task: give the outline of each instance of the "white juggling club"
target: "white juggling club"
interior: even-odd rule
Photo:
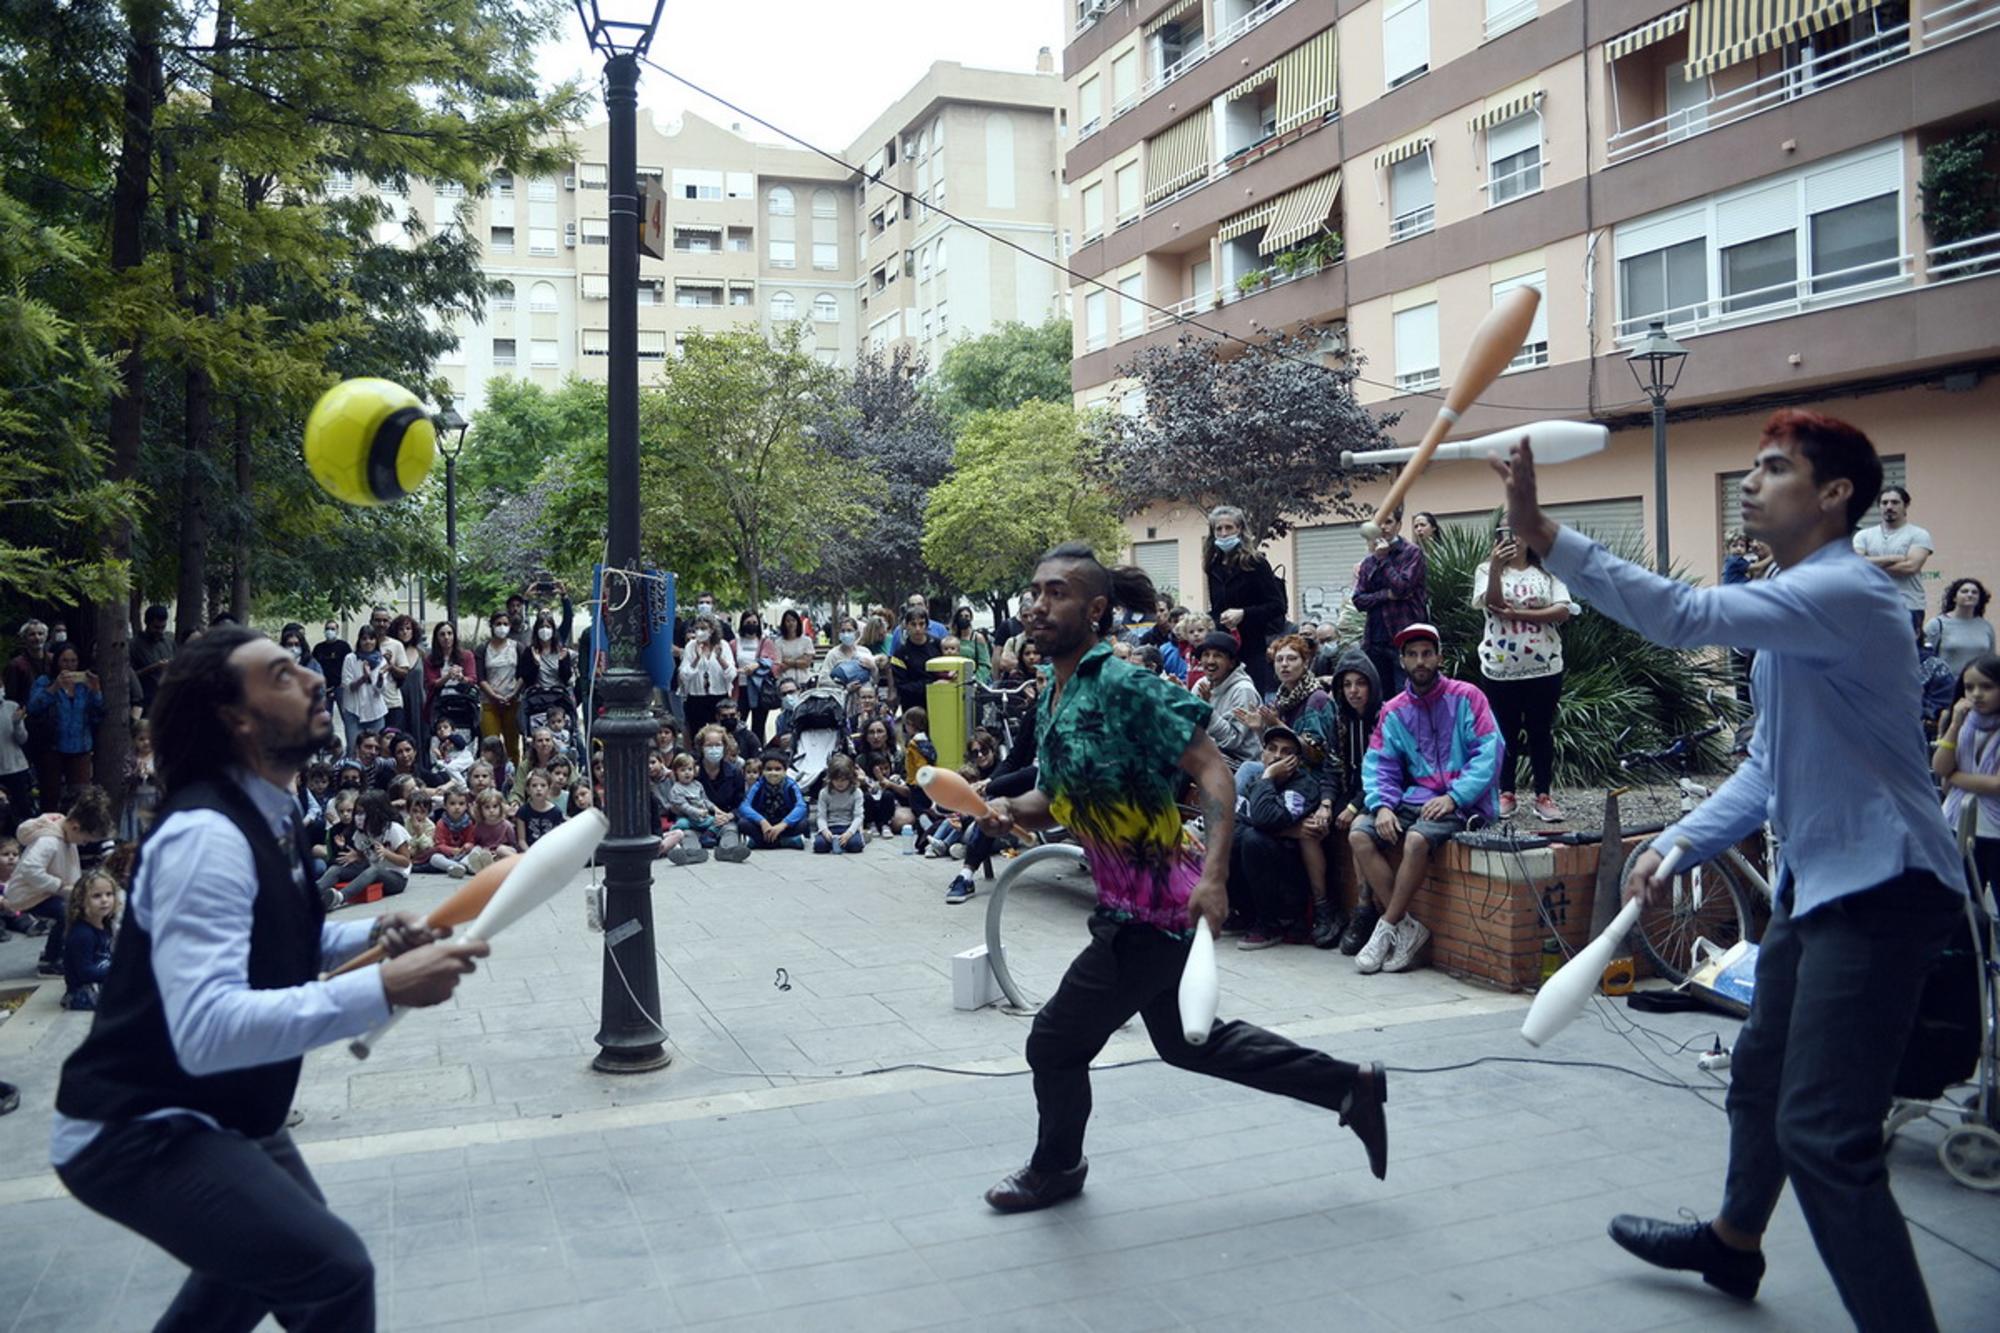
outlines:
[[[1531,1046],[1540,1047],[1581,1013],[1599,987],[1606,967],[1638,920],[1643,897],[1633,896],[1600,934],[1559,969],[1538,991],[1520,1033]],[[1665,856],[1655,876],[1665,879],[1671,876],[1691,844],[1681,838]]]
[[[1215,937],[1208,920],[1204,918],[1197,924],[1179,987],[1178,1000],[1185,1040],[1191,1045],[1201,1045],[1207,1040],[1214,1022],[1219,1002],[1219,984],[1215,952]]]
[[[594,807],[571,816],[518,857],[495,893],[461,938],[488,940],[560,891],[586,864],[609,831],[608,820],[603,811]],[[379,1026],[348,1044],[351,1055],[362,1060],[408,1010],[394,1009]]]
[[[1604,451],[1608,442],[1608,429],[1600,424],[1563,420],[1538,421],[1468,440],[1439,444],[1432,455],[1433,462],[1505,457],[1511,448],[1524,437],[1530,442],[1537,464],[1561,464]],[[1343,467],[1405,463],[1416,455],[1416,447],[1361,452],[1342,451]]]

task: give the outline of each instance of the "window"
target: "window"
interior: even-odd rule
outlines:
[[[720,200],[724,193],[724,173],[718,171],[675,168],[672,173],[672,193],[675,197],[686,200]]]
[[[608,357],[609,347],[609,336],[608,329],[585,328],[581,332],[581,350],[585,357]]]
[[[1488,207],[1495,206],[1538,192],[1542,186],[1541,154],[1542,126],[1539,112],[1530,112],[1493,126],[1487,130],[1488,168]]]
[[[351,172],[337,169],[328,173],[326,189],[330,195],[348,195],[354,192],[354,180]]]
[[[557,186],[553,178],[537,177],[530,180],[528,190],[528,196],[531,201],[554,202],[557,197]]]
[[[1812,291],[1817,294],[1898,276],[1899,234],[1898,195],[1888,194],[1815,213],[1811,218],[1811,253]]]
[[[752,173],[731,171],[725,174],[725,197],[729,199],[749,200],[754,198],[754,177]]]
[[[579,275],[579,293],[582,300],[607,300],[609,289],[608,275],[600,273],[584,273]]]
[[[511,311],[515,308],[516,290],[514,282],[503,280],[496,283],[492,291],[493,308],[497,311]]]
[[[1093,290],[1085,298],[1086,351],[1095,351],[1104,348],[1107,342],[1107,296],[1102,290]]]
[[[493,192],[496,197],[511,198],[514,194],[514,178],[512,173],[507,171],[496,172],[493,182]]]
[[[586,218],[579,219],[581,240],[584,245],[595,246],[607,246],[609,237],[609,218]]]
[[[933,124],[932,133],[932,142],[936,151],[943,152],[945,145],[945,116],[941,114]]]
[[[1665,72],[1665,103],[1668,115],[1667,142],[1672,143],[1702,132],[1706,128],[1709,104],[1711,100],[1709,80],[1706,75],[1687,78],[1685,61],[1673,60],[1666,63]]]
[[[1104,191],[1101,182],[1084,187],[1081,194],[1083,240],[1086,245],[1100,238],[1104,230]]]
[[[1435,223],[1435,185],[1432,177],[1431,150],[1427,148],[1390,166],[1391,243],[1433,231]]]
[[[1140,172],[1138,163],[1132,162],[1117,169],[1114,176],[1118,225],[1122,227],[1137,219],[1140,211]]]
[[[921,312],[921,340],[927,343],[935,337],[934,320],[934,310],[926,309]]]
[[[675,282],[675,306],[682,308],[707,308],[720,307],[723,303],[723,289],[720,283],[713,284],[689,282]]]
[[[884,290],[887,286],[888,278],[885,268],[878,267],[872,271],[872,291],[878,293]]]
[[[795,296],[790,291],[779,291],[771,295],[769,302],[769,314],[774,321],[791,321],[797,319],[797,304]]]
[[[583,162],[578,164],[577,181],[580,189],[604,190],[608,188],[608,164],[601,162]]]
[[[1484,37],[1489,40],[1528,22],[1537,16],[1537,0],[1485,0]]]
[[[901,257],[902,263],[902,273],[905,278],[912,278],[915,274],[916,258],[913,251],[904,251]]]
[[[529,254],[539,256],[555,256],[558,252],[558,234],[554,227],[531,227],[529,231]]]
[[[1393,317],[1396,384],[1402,390],[1428,390],[1440,384],[1440,359],[1438,343],[1438,307],[1435,301],[1396,312]]]
[[[836,218],[838,213],[836,197],[831,190],[822,188],[814,191],[812,197],[812,216],[816,218]]]
[[[493,253],[512,254],[515,247],[515,229],[511,226],[495,226],[490,229],[489,248]]]
[[[1797,241],[1795,231],[1789,230],[1720,250],[1720,293],[1725,299],[1723,309],[1725,313],[1734,313],[1792,299],[1797,278]]]
[[[946,266],[946,240],[941,236],[936,242],[934,248],[934,268],[942,274]]]
[[[838,244],[814,242],[812,248],[812,265],[815,270],[829,271],[838,269],[839,263]]]
[[[947,301],[940,300],[936,307],[936,312],[938,328],[938,335],[942,340],[949,332],[949,314]]]
[[[639,329],[637,335],[637,357],[642,360],[664,360],[667,353],[667,333],[663,330],[653,330]]]
[[[748,307],[754,304],[754,290],[749,286],[732,284],[728,294],[730,307]]]
[[[1135,273],[1120,279],[1118,285],[1120,301],[1119,336],[1121,340],[1138,336],[1144,330],[1145,310],[1142,304],[1144,281],[1142,274]]]
[[[492,361],[497,366],[512,366],[516,364],[517,356],[517,340],[513,338],[494,338],[492,346]]]
[[[727,247],[730,252],[741,253],[748,253],[754,250],[753,234],[751,228],[731,227],[727,231]]]
[[[1112,113],[1114,117],[1124,112],[1136,98],[1138,58],[1136,49],[1129,49],[1113,59],[1111,67],[1111,85]]]
[[[836,323],[839,316],[838,300],[830,293],[821,293],[814,298],[812,308],[812,318],[817,323]]]
[[[1103,111],[1101,100],[1101,81],[1098,75],[1092,75],[1079,85],[1078,102],[1079,137],[1086,137],[1095,132],[1101,123]]]
[[[559,308],[556,289],[553,283],[545,281],[537,281],[529,290],[529,310],[534,313],[555,313]]]
[[[986,206],[993,209],[1010,210],[1016,206],[1016,175],[1014,125],[1010,114],[995,110],[985,116],[985,174]],[[906,211],[909,203],[907,194],[903,199]]]
[[[1503,374],[1549,364],[1547,323],[1546,276],[1545,270],[1531,273],[1493,283],[1491,289],[1495,305],[1507,294],[1520,287],[1532,287],[1544,294],[1544,299],[1537,307],[1530,329],[1519,351]]]
[[[1429,55],[1428,0],[1387,0],[1384,7],[1383,30],[1385,86],[1389,90],[1428,71]]]
[[[792,190],[788,187],[778,186],[772,188],[768,194],[768,211],[772,217],[789,217],[795,214],[795,198]]]
[[[435,197],[439,200],[455,200],[462,199],[465,194],[465,188],[462,183],[454,180],[437,182],[434,191]]]
[[[773,268],[791,269],[796,267],[796,242],[789,240],[774,240],[769,241],[768,265]]]
[[[713,253],[719,238],[719,233],[706,228],[692,228],[676,226],[673,230],[672,248],[680,253],[702,254]]]
[[[1661,319],[1671,326],[1694,319],[1707,299],[1706,240],[1699,237],[1620,260],[1621,333],[1641,332],[1648,320]]]
[[[664,304],[664,282],[656,279],[644,279],[637,284],[637,304],[644,306],[657,306]]]
[[[552,339],[533,339],[530,346],[530,366],[541,368],[555,367],[559,365],[559,343]]]

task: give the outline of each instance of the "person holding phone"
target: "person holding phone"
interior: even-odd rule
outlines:
[[[36,678],[27,707],[29,718],[53,718],[53,733],[49,752],[53,758],[43,776],[44,786],[54,786],[50,776],[58,778],[63,791],[45,790],[41,796],[44,807],[59,805],[61,795],[92,783],[95,736],[104,715],[104,698],[96,673],[83,669],[75,646],[59,640],[49,645],[50,671]]]
[[[1525,736],[1534,787],[1533,813],[1542,822],[1561,823],[1566,816],[1552,798],[1553,728],[1562,689],[1564,667],[1560,626],[1577,612],[1562,581],[1543,568],[1540,555],[1516,540],[1511,526],[1500,524],[1490,559],[1477,567],[1472,580],[1472,603],[1485,614],[1485,631],[1477,651],[1486,691],[1505,748],[1500,766],[1499,817],[1514,816],[1517,760]]]

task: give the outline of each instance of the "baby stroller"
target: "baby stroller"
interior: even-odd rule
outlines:
[[[472,736],[477,736],[482,710],[482,704],[477,686],[469,681],[460,680],[441,684],[434,697],[433,718],[450,722],[454,729]]]
[[[1924,1118],[1947,1129],[1936,1151],[1945,1171],[1962,1186],[1983,1191],[2000,1191],[2000,941],[1991,900],[1974,876],[1965,916],[1926,982],[1917,1019],[1895,1081],[1895,1099],[1885,1125],[1885,1138],[1891,1138],[1905,1125]]]
[[[852,754],[847,728],[847,703],[844,689],[835,684],[824,684],[815,679],[798,697],[791,719],[792,748],[791,767],[802,791],[814,793],[830,758],[836,753]]]

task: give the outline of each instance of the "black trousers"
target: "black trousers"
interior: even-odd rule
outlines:
[[[1405,688],[1406,680],[1401,667],[1399,650],[1388,644],[1365,644],[1363,651],[1375,667],[1382,686],[1384,701],[1395,696]]]
[[[1239,822],[1232,847],[1230,894],[1231,909],[1245,914],[1254,926],[1268,933],[1295,924],[1304,917],[1309,888],[1298,841],[1276,835]]]
[[[1169,1064],[1339,1111],[1354,1085],[1358,1068],[1244,1022],[1216,1022],[1206,1043],[1192,1046],[1184,1039],[1178,1007],[1178,985],[1190,945],[1149,927],[1094,916],[1090,923],[1091,942],[1071,965],[1056,993],[1037,1014],[1026,1046],[1041,1121],[1032,1165],[1043,1170],[1067,1170],[1079,1163],[1092,1102],[1088,1067],[1114,1032],[1136,1013],[1143,1020],[1156,1051]]]
[[[260,1141],[212,1128],[188,1116],[111,1124],[78,1156],[58,1169],[58,1176],[80,1202],[158,1245],[193,1270],[155,1329],[157,1333],[248,1333],[268,1314],[293,1333],[366,1333],[376,1327],[373,1265],[359,1236],[329,1209],[287,1132]]]
[[[1484,680],[1483,687],[1491,706],[1504,748],[1500,768],[1500,790],[1512,794],[1516,788],[1516,769],[1524,732],[1530,760],[1534,794],[1541,795],[1551,792],[1553,771],[1553,727],[1563,682],[1561,672],[1550,676],[1520,680]]]
[[[691,695],[684,698],[683,707],[688,743],[693,747],[698,730],[713,723],[720,701],[725,696],[709,695]]]
[[[1964,913],[1964,900],[1924,872],[1909,872],[1887,883],[1793,917],[1790,886],[1782,890],[1760,945],[1752,1014],[1739,1033],[1726,1102],[1730,1121],[1730,1162],[1720,1216],[1746,1233],[1763,1233],[1787,1179],[1848,1313],[1862,1332],[1920,1333],[1937,1328],[1905,1221],[1889,1188],[1882,1125],[1931,964]]]

